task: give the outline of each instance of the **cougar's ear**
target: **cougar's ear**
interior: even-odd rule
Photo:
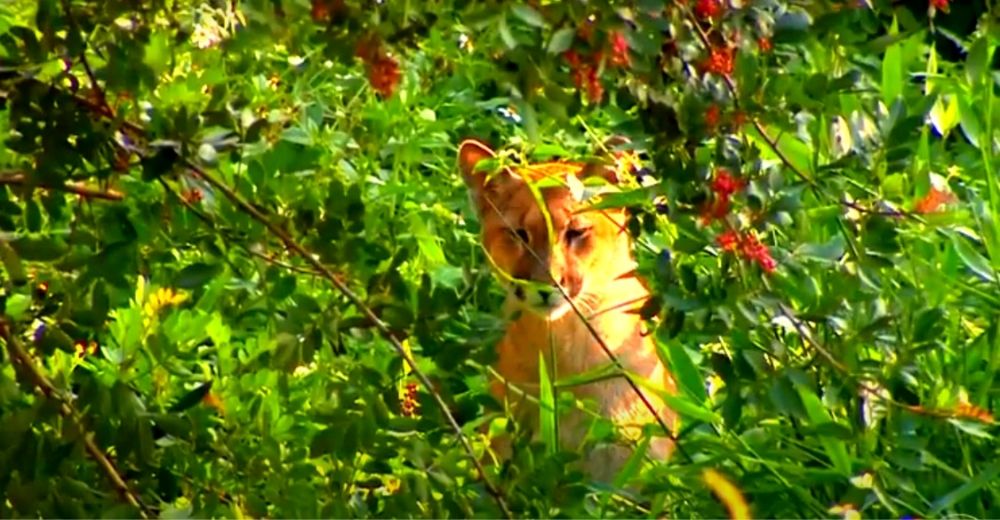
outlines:
[[[486,172],[481,168],[477,170],[477,165],[481,160],[493,158],[496,156],[495,152],[485,144],[480,141],[473,139],[466,139],[459,145],[458,156],[459,167],[464,179],[471,187],[477,183],[481,185],[485,177]]]
[[[503,189],[510,186],[512,181],[516,176],[508,169],[491,176],[492,170],[479,163],[484,160],[496,158],[496,154],[489,146],[478,140],[468,139],[459,144],[458,157],[459,168],[470,192],[471,197],[480,215],[487,205],[486,197],[494,197]]]

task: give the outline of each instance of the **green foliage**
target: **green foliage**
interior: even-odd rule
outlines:
[[[0,326],[0,517],[162,516],[381,517],[612,516],[721,517],[727,511],[700,477],[710,467],[733,479],[757,517],[828,517],[846,503],[866,516],[1000,516],[995,414],[1000,406],[1000,87],[997,8],[990,2],[905,1],[729,2],[372,2],[368,0],[284,0],[129,2],[118,0],[11,0],[0,5],[0,252],[4,314]],[[625,188],[600,203],[629,207],[642,271],[654,290],[658,350],[677,375],[679,393],[667,399],[683,418],[676,455],[667,463],[641,464],[649,436],[612,485],[596,483],[571,467],[576,447],[556,446],[557,410],[578,405],[556,391],[571,382],[545,379],[544,439],[532,442],[487,394],[502,295],[477,244],[478,227],[455,167],[455,146],[463,136],[483,137],[523,158],[587,158],[612,134],[628,135],[643,161]],[[512,461],[494,466],[485,454],[490,436],[505,428],[515,439]],[[595,419],[592,442],[616,436],[608,420]]]

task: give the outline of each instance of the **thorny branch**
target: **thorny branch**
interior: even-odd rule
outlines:
[[[131,505],[137,508],[142,518],[150,518],[158,516],[142,502],[139,496],[129,485],[94,440],[93,435],[84,427],[82,417],[71,403],[49,380],[35,364],[30,354],[26,351],[6,320],[0,317],[0,337],[6,344],[12,363],[16,370],[20,370],[40,393],[57,404],[60,414],[66,418],[78,432],[86,450],[98,465],[119,495]]]

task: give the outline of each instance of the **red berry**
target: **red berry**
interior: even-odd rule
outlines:
[[[418,389],[417,384],[411,382],[406,385],[406,389],[401,406],[401,411],[404,416],[413,417],[417,412],[419,408],[418,395]]]
[[[766,273],[772,273],[777,267],[777,263],[771,256],[770,251],[766,245],[760,242],[756,234],[750,233],[745,236],[740,246],[741,252],[744,258],[748,260],[757,262]]]
[[[925,214],[937,212],[941,206],[954,202],[955,198],[951,193],[932,187],[925,196],[916,203],[914,210],[916,213]]]
[[[742,111],[737,111],[733,113],[732,122],[733,126],[737,128],[737,129],[743,126],[746,122],[746,114]]]
[[[617,31],[615,31],[609,34],[609,40],[611,47],[611,52],[610,63],[615,66],[622,67],[626,67],[630,65],[629,47],[626,39],[622,33]]]
[[[698,1],[694,9],[695,14],[700,18],[705,19],[715,18],[721,15],[723,10],[720,0],[698,0]]]
[[[399,82],[401,74],[397,60],[387,54],[383,54],[379,56],[369,65],[368,76],[373,89],[386,98],[391,97]]]
[[[581,58],[578,52],[572,49],[563,52],[563,57],[565,58],[572,68],[579,65],[581,62]]]
[[[719,106],[713,104],[709,106],[706,110],[705,115],[705,124],[709,129],[713,129],[717,126],[720,121],[721,115],[721,111]]]
[[[729,213],[731,206],[729,196],[721,196],[716,198],[713,202],[706,204],[703,208],[701,215],[701,221],[705,226],[715,220],[722,219]]]
[[[203,200],[204,196],[201,190],[197,188],[192,188],[182,193],[182,196],[185,201],[190,204],[195,204]]]
[[[744,185],[744,181],[738,179],[731,175],[729,171],[723,168],[719,168],[712,183],[711,188],[718,196],[727,198],[734,193],[740,190]]]
[[[721,75],[728,75],[733,73],[735,49],[728,47],[719,47],[711,50],[708,58],[703,65],[704,70],[710,73]]]
[[[592,102],[599,102],[603,96],[603,87],[600,82],[598,75],[598,68],[602,55],[598,53],[591,57],[592,63],[583,60],[581,56],[574,51],[567,51],[564,56],[570,64],[572,78],[575,86],[579,89],[587,91],[588,99]]]
[[[757,39],[757,44],[760,52],[764,53],[768,53],[773,49],[773,45],[770,39],[762,36]]]
[[[929,0],[929,6],[937,10],[941,10],[947,13],[949,10],[949,0]]]
[[[732,229],[729,229],[717,236],[717,242],[724,251],[730,252],[734,252],[739,245],[741,238],[738,232]]]

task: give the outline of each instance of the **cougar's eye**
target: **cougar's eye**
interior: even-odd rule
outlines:
[[[516,229],[508,229],[508,231],[511,235],[518,242],[528,243],[530,236],[527,231],[523,228],[518,228]]]
[[[590,232],[591,228],[567,228],[565,232],[565,239],[568,244],[572,244],[578,241],[584,237]]]

